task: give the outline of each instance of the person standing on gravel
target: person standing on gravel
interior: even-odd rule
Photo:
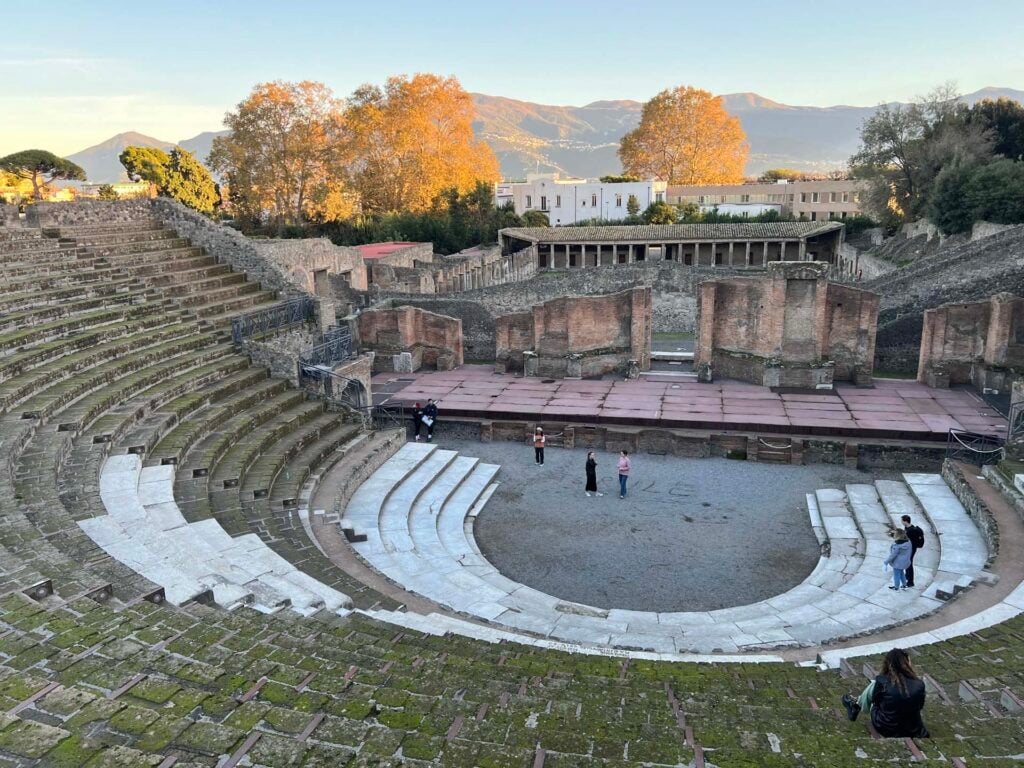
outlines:
[[[597,490],[596,463],[596,459],[593,451],[588,451],[585,468],[586,476],[586,481],[585,492],[588,497],[595,495],[599,497],[604,495]]]
[[[535,463],[538,465],[543,466],[544,462],[544,451],[546,439],[542,428],[539,425],[535,430],[533,437],[533,444],[535,452]]]
[[[898,591],[907,589],[906,568],[910,565],[912,558],[912,547],[903,530],[898,530],[895,534],[895,540],[891,546],[889,555],[884,562],[886,566],[891,566],[893,570],[893,584],[888,589]]]
[[[627,482],[631,468],[631,464],[626,450],[621,450],[618,462],[618,474],[620,490],[620,498],[625,498],[627,490]]]
[[[905,572],[907,587],[914,587],[914,573],[913,562],[917,551],[924,546],[925,539],[924,534],[921,528],[912,524],[910,515],[902,515],[901,520],[903,525],[903,529],[911,545],[911,561]]]

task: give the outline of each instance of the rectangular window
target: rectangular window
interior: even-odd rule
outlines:
[[[812,194],[812,198],[811,203],[815,203],[819,202],[819,193],[817,192],[813,192]]]
[[[849,201],[849,192],[843,192],[842,195],[842,202],[844,203],[848,203]]]
[[[745,203],[749,203],[750,201],[750,195],[748,194],[744,194],[740,196],[740,202]]]
[[[616,194],[615,197],[615,205],[618,209],[622,207],[622,198],[621,194]]]
[[[561,197],[560,195],[556,195],[555,202],[555,207],[557,208],[561,208]]]
[[[659,191],[655,194],[655,198],[656,202],[663,202],[664,200],[664,193]]]
[[[817,220],[817,213],[815,212],[811,212],[810,217],[810,219],[812,222]]]
[[[597,195],[592,193],[591,202],[592,207],[597,207]]]
[[[698,198],[697,202],[700,203],[704,203],[706,202],[705,197],[704,195],[699,195]]]
[[[532,196],[528,195],[526,197],[526,208],[528,209],[532,207]]]
[[[540,207],[542,211],[546,211],[547,209],[547,200],[546,196],[541,196],[540,201]]]
[[[807,201],[807,193],[803,192],[804,193],[800,193],[800,202],[802,203],[806,203]]]
[[[830,193],[829,202],[833,203],[837,202],[837,194],[836,192],[832,192]]]

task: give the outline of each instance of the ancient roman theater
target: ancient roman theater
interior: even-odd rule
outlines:
[[[940,299],[942,257],[866,281],[838,223],[610,227],[606,233],[511,229],[496,246],[441,257],[426,243],[347,248],[322,240],[256,240],[163,198],[0,207],[0,457],[0,699],[0,765],[702,766],[887,764],[928,760],[954,766],[1015,764],[1024,708],[1024,463],[1024,300],[1010,292],[965,293],[956,304]],[[925,676],[932,739],[883,739],[841,713],[839,697],[876,674],[883,654],[906,647]],[[905,515],[924,532],[909,588],[896,590],[886,560]],[[1022,238],[1017,227],[970,245],[1020,257]],[[597,490],[585,486],[591,453]]]

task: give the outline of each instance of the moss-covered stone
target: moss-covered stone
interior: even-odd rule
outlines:
[[[219,755],[229,752],[240,740],[244,735],[242,731],[222,725],[206,722],[195,722],[174,739],[175,743],[185,748],[209,755]]]
[[[40,758],[70,736],[69,731],[33,721],[21,720],[0,733],[0,748],[17,755],[29,758]]]
[[[137,706],[127,706],[111,718],[109,722],[110,727],[118,731],[136,735],[144,733],[152,722],[158,719],[159,714],[153,710]]]

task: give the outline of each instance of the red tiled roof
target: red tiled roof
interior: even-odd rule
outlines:
[[[363,259],[376,259],[386,256],[410,246],[418,245],[421,243],[402,241],[391,241],[389,242],[376,243],[361,245],[356,247]]]

